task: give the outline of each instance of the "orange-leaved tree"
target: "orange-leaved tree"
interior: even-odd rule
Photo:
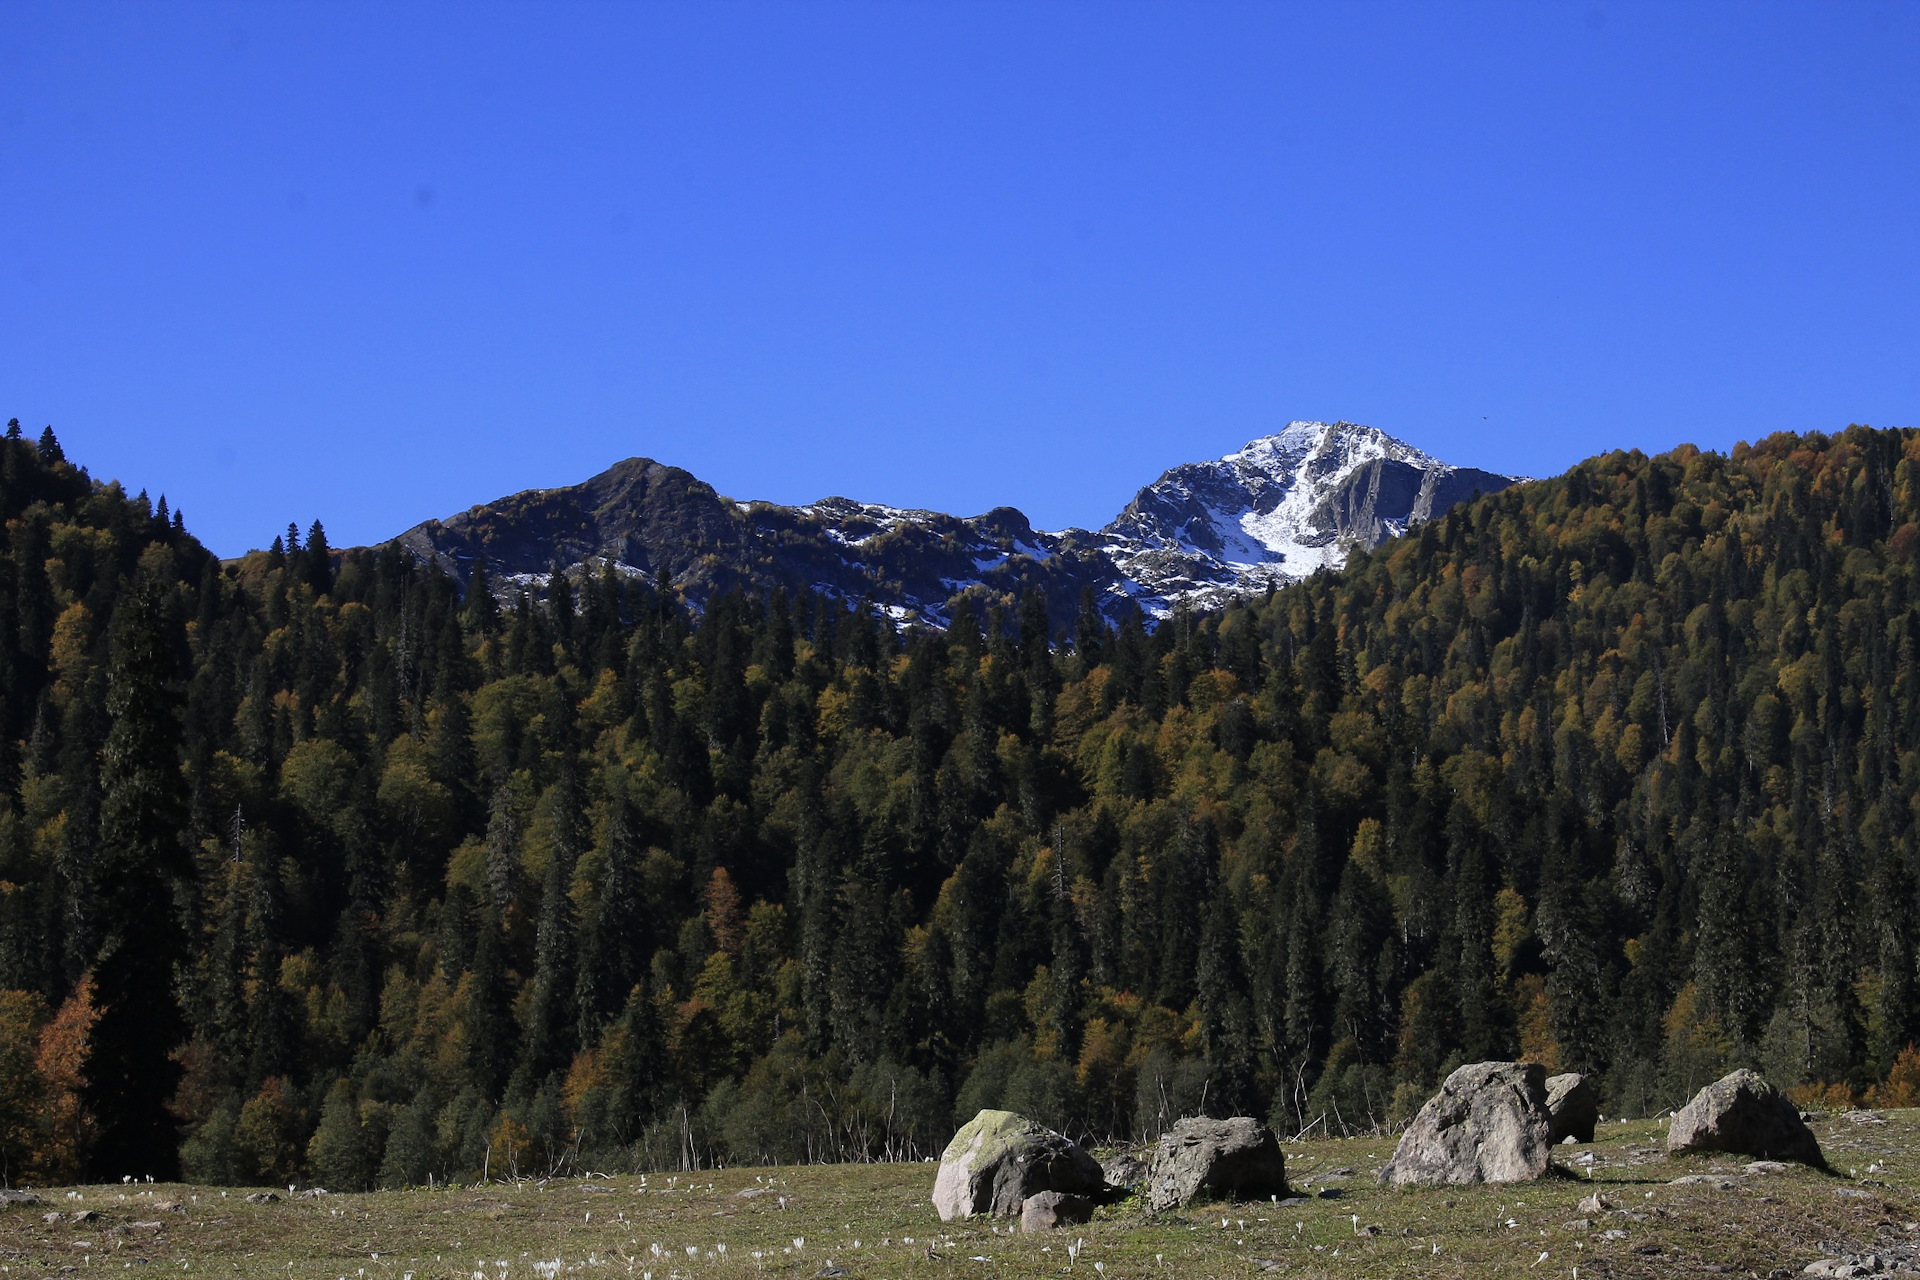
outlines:
[[[94,1047],[93,1035],[103,1013],[95,1002],[95,984],[90,971],[42,1030],[37,1044],[36,1065],[44,1093],[43,1112],[43,1142],[36,1163],[41,1174],[53,1182],[71,1181],[79,1176],[91,1151],[98,1124],[86,1103],[87,1071]]]

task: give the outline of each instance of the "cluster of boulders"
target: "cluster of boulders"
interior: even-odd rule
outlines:
[[[1155,1210],[1182,1206],[1204,1199],[1276,1198],[1287,1193],[1284,1156],[1272,1131],[1249,1116],[1222,1120],[1196,1118],[1180,1120],[1145,1157],[1123,1154],[1101,1165],[1071,1140],[1015,1113],[984,1109],[957,1133],[943,1154],[932,1198],[943,1221],[980,1214],[1019,1219],[1023,1231],[1039,1231],[1088,1220],[1097,1204],[1143,1187]]]
[[[1548,1167],[1550,1146],[1559,1142],[1592,1142],[1598,1117],[1597,1098],[1589,1080],[1572,1072],[1547,1079],[1544,1068],[1528,1063],[1487,1062],[1458,1068],[1422,1108],[1380,1174],[1382,1182],[1394,1185],[1429,1185],[1524,1181],[1542,1176]],[[1746,1154],[1765,1160],[1790,1160],[1825,1168],[1819,1145],[1793,1105],[1758,1074],[1743,1068],[1706,1087],[1673,1118],[1666,1143],[1668,1154],[1708,1151]]]
[[[1039,1231],[1088,1220],[1097,1204],[1137,1192],[1156,1213],[1204,1200],[1273,1199],[1288,1196],[1284,1155],[1272,1130],[1251,1117],[1182,1119],[1146,1153],[1118,1155],[1102,1165],[1069,1138],[1012,1112],[984,1110],[958,1132],[943,1154],[932,1199],[943,1221],[980,1214],[1019,1219],[1023,1231]],[[1546,1174],[1553,1144],[1592,1142],[1599,1113],[1593,1083],[1576,1072],[1547,1077],[1544,1067],[1533,1063],[1486,1062],[1460,1067],[1415,1116],[1379,1177],[1387,1185],[1422,1186],[1528,1181]],[[1742,1069],[1706,1087],[1673,1119],[1666,1142],[1669,1154],[1703,1151],[1747,1154],[1764,1161],[1795,1161],[1825,1168],[1819,1145],[1792,1104],[1759,1075]]]

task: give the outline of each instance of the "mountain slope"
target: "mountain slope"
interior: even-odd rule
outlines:
[[[1007,506],[971,518],[830,498],[803,506],[733,501],[684,470],[642,458],[629,459],[579,485],[513,494],[447,519],[423,522],[394,540],[423,561],[435,561],[464,583],[480,560],[499,591],[541,586],[552,573],[615,572],[668,577],[693,600],[731,588],[813,590],[847,600],[867,599],[896,620],[945,627],[962,596],[1007,607],[1029,589],[1041,590],[1062,623],[1086,590],[1110,620],[1136,605],[1150,617],[1166,617],[1182,599],[1208,605],[1341,564],[1352,547],[1370,548],[1470,496],[1504,488],[1516,478],[1450,466],[1370,426],[1297,422],[1222,459],[1176,467],[1146,488],[1103,530],[1045,533]]]
[[[1447,464],[1374,428],[1354,424],[1295,421],[1279,434],[1257,440],[1219,460],[1175,467],[1141,492],[1097,537],[1097,544],[1148,596],[1163,601],[1186,597],[1207,602],[1304,577],[1320,569],[1340,566],[1352,547],[1372,548],[1470,497],[1503,489],[1520,479]]]
[[[436,562],[464,583],[480,559],[499,590],[542,585],[551,574],[602,570],[653,578],[664,572],[687,597],[700,601],[728,588],[813,590],[847,600],[868,599],[897,620],[945,627],[958,596],[975,594],[1005,605],[1029,587],[1040,588],[1058,609],[1070,609],[1085,586],[1106,594],[1115,572],[1099,551],[1035,531],[1019,511],[1000,507],[972,519],[830,498],[805,506],[733,501],[682,469],[635,457],[577,486],[517,493],[445,520],[424,521],[394,541],[424,561]]]

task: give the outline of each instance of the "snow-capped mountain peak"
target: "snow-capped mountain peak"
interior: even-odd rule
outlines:
[[[759,593],[782,588],[867,604],[897,621],[944,629],[959,608],[1013,610],[1030,590],[1046,601],[1055,625],[1069,623],[1085,593],[1114,621],[1136,605],[1152,617],[1166,617],[1182,599],[1204,605],[1341,564],[1351,546],[1372,546],[1477,493],[1502,489],[1515,478],[1449,466],[1371,427],[1347,423],[1295,422],[1218,460],[1175,467],[1146,488],[1102,531],[1037,532],[1020,511],[1002,506],[971,518],[832,497],[801,506],[729,499],[686,471],[642,458],[630,458],[577,485],[512,494],[445,519],[425,521],[395,538],[395,544],[466,583],[479,564],[498,594],[544,593],[554,575],[665,577],[697,603],[737,588]]]
[[[1491,493],[1519,478],[1451,466],[1374,428],[1353,423],[1294,421],[1278,433],[1255,440],[1218,460],[1174,467],[1145,489],[1098,535],[1100,545],[1129,578],[1144,588],[1137,597],[1148,610],[1162,614],[1181,598],[1203,603],[1223,596],[1257,590],[1344,563],[1350,548],[1376,546],[1477,493]]]

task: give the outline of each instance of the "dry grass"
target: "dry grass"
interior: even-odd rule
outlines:
[[[0,1274],[15,1276],[155,1267],[181,1273],[312,1278],[539,1280],[541,1276],[650,1276],[655,1280],[833,1276],[972,1280],[1004,1275],[1071,1275],[1110,1280],[1150,1276],[1557,1277],[1788,1276],[1828,1253],[1920,1249],[1920,1113],[1897,1112],[1878,1125],[1831,1118],[1814,1125],[1837,1172],[1749,1173],[1740,1159],[1670,1161],[1659,1155],[1659,1123],[1606,1124],[1596,1145],[1556,1149],[1556,1175],[1534,1184],[1419,1191],[1383,1191],[1371,1176],[1392,1149],[1389,1140],[1317,1140],[1288,1146],[1289,1175],[1308,1198],[1303,1203],[1216,1205],[1149,1219],[1133,1201],[1103,1208],[1088,1226],[1040,1237],[1011,1235],[1005,1223],[940,1224],[928,1202],[931,1165],[799,1167],[297,1198],[256,1205],[232,1188],[95,1186],[42,1192],[46,1205],[0,1211]],[[1613,1210],[1595,1215],[1578,1208],[1594,1192],[1612,1201]],[[1709,1181],[1673,1185],[1689,1174]]]

